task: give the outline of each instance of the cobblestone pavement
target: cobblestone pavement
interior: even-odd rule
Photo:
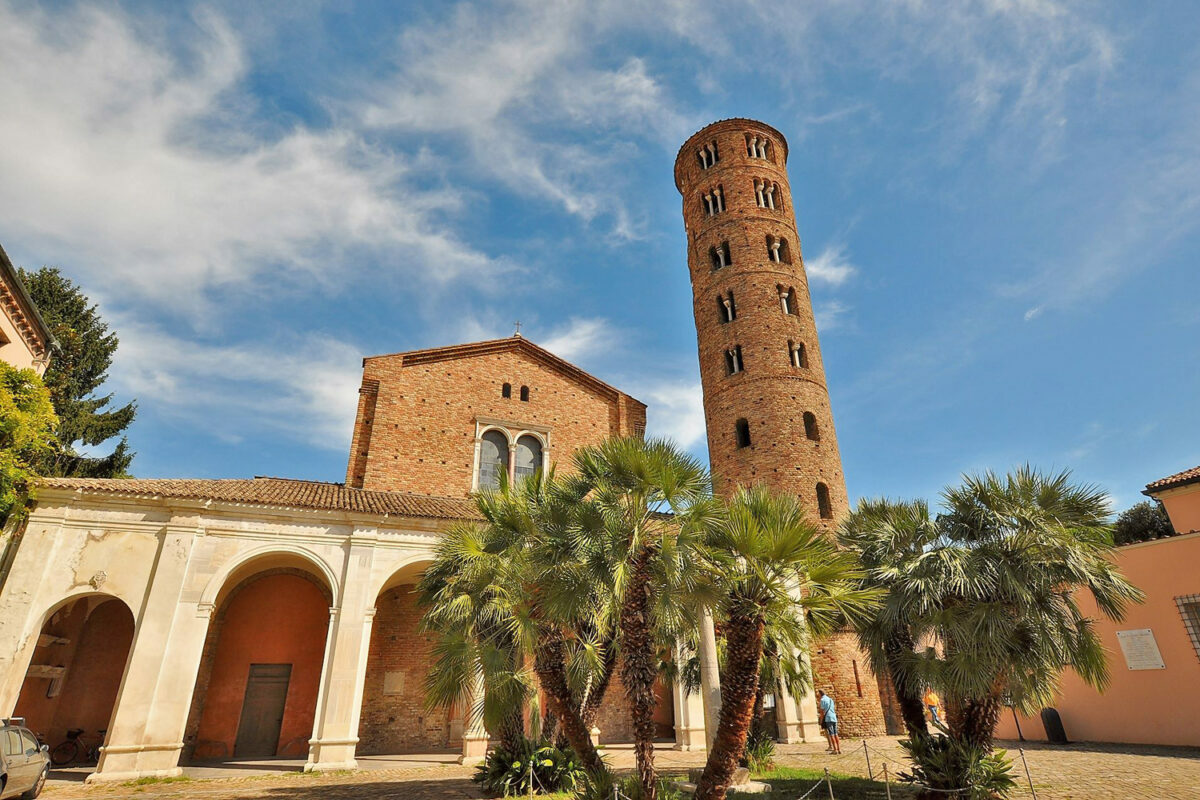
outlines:
[[[43,797],[53,800],[116,800],[120,798],[233,800],[237,798],[268,798],[272,800],[442,800],[483,797],[469,779],[472,768],[445,766],[313,775],[291,773],[260,776],[138,785],[91,785],[59,783],[48,786]],[[1025,752],[1039,800],[1197,800],[1200,796],[1200,748],[1173,748],[1130,745],[1078,744],[1061,747],[1025,742]],[[820,744],[780,745],[777,758],[781,765],[831,769],[836,772],[866,776],[869,753],[872,773],[878,774],[886,762],[891,773],[904,766],[895,737],[867,739],[868,752],[864,753],[862,741],[845,741],[843,757],[828,756]],[[704,755],[663,749],[656,752],[658,767],[666,774],[702,764]],[[1025,800],[1030,794],[1014,741],[1002,743],[1016,761],[1016,772],[1021,781],[1013,800]],[[632,752],[627,748],[611,748],[608,756],[616,769],[632,768]]]

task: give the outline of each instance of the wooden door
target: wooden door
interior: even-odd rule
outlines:
[[[238,758],[252,758],[271,757],[276,755],[292,666],[291,664],[251,664],[233,755]]]

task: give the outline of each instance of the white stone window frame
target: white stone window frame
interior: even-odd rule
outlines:
[[[508,448],[508,462],[506,470],[511,482],[514,475],[517,441],[523,436],[530,436],[538,440],[541,446],[542,454],[541,468],[545,473],[551,462],[551,428],[512,421],[486,418],[476,418],[471,492],[479,492],[479,473],[483,435],[490,431],[497,431],[506,437]]]

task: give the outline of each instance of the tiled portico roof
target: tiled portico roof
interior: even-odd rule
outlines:
[[[1160,491],[1194,483],[1200,482],[1200,466],[1198,466],[1157,480],[1147,485],[1143,493],[1148,495],[1154,492]]]
[[[129,496],[202,500],[398,516],[458,520],[479,518],[475,505],[470,499],[427,496],[399,492],[377,491],[348,488],[344,484],[264,477],[251,479],[116,479],[44,478],[38,484],[46,489],[71,490]]]

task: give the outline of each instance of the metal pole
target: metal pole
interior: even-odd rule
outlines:
[[[1037,797],[1032,780],[1031,775],[1023,749],[1024,748],[1017,748],[1021,756],[1033,800],[1036,800]]]
[[[1014,718],[1014,722],[1018,733],[1019,741],[1025,741],[1015,709],[1015,707],[1010,707]]]
[[[827,785],[829,800],[836,800],[833,793],[833,790],[829,772],[827,766],[824,770],[825,780]]]
[[[891,800],[890,783],[890,779],[888,773],[888,769],[887,762],[884,762],[883,767],[883,771],[885,786],[886,796],[887,800]]]
[[[869,779],[873,780],[873,773],[869,756],[869,751],[865,739],[862,743],[867,767],[868,769]]]

